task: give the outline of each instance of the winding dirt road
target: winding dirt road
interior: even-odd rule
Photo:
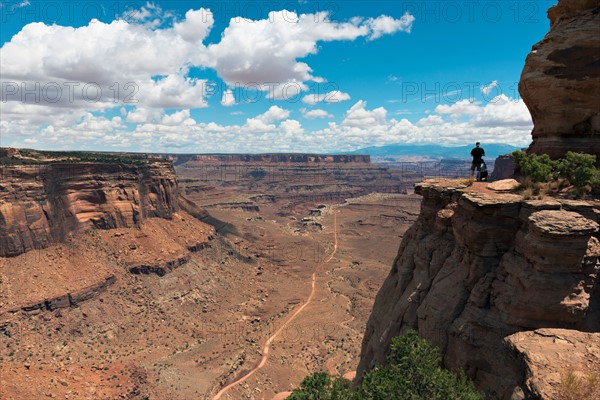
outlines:
[[[273,342],[281,333],[311,302],[315,294],[316,275],[319,268],[332,260],[336,253],[338,248],[337,229],[337,210],[333,214],[334,218],[333,222],[334,244],[333,251],[331,255],[316,267],[312,274],[311,291],[307,299],[288,319],[285,323],[281,325],[277,331],[267,339],[263,348],[263,355],[259,364],[246,374],[235,381],[225,386],[214,396],[212,400],[220,400],[222,396],[232,388],[243,382],[252,376],[266,365],[269,356],[271,345]]]

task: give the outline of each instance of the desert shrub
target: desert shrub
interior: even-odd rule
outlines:
[[[600,170],[597,170],[596,172],[590,181],[590,183],[592,190],[593,193],[600,194]]]
[[[388,399],[433,400],[483,400],[483,395],[477,391],[473,383],[467,379],[464,373],[460,372],[458,377],[449,371],[441,368],[441,357],[438,349],[434,347],[427,341],[418,337],[416,331],[409,331],[403,336],[395,337],[392,341],[390,353],[387,358],[386,365],[380,366],[364,375],[362,383],[353,392],[347,380],[332,380],[330,376],[324,372],[315,373],[304,379],[299,388],[295,390],[289,398],[295,400],[365,400]]]
[[[557,399],[560,400],[594,400],[600,398],[600,374],[591,372],[583,376],[576,376],[573,372],[569,371],[561,376],[561,381],[558,388]]]
[[[473,384],[460,372],[458,378],[449,371],[441,368],[441,357],[438,349],[434,347],[427,341],[418,337],[416,331],[410,331],[406,334],[393,339],[390,353],[387,358],[387,365],[376,369],[365,374],[359,393],[361,399],[381,399],[450,400],[454,399],[471,400],[483,399],[482,395],[478,393]]]
[[[528,155],[522,151],[516,151],[512,153],[517,167],[523,174],[530,178],[532,182],[548,182],[553,179],[554,179],[557,166],[556,162],[550,159],[550,157],[546,154],[539,155],[535,154]]]
[[[541,188],[544,191],[558,190],[562,187],[572,185],[576,190],[576,194],[583,197],[589,192],[600,194],[600,171],[595,167],[596,155],[587,154],[583,153],[567,152],[564,158],[554,161],[550,159],[548,155],[544,154],[540,155],[534,154],[528,155],[521,151],[514,151],[513,155],[516,165],[523,177],[521,184],[526,193],[530,191],[535,195],[539,194]]]
[[[286,399],[291,400],[346,400],[355,399],[354,395],[351,388],[351,382],[342,378],[336,379],[332,379],[327,372],[317,372],[303,379],[299,388],[293,391],[291,395]]]
[[[576,188],[580,189],[591,184],[592,179],[596,176],[598,172],[595,167],[596,155],[577,153],[570,151],[566,153],[565,158],[558,161],[557,168],[560,176],[570,181]]]

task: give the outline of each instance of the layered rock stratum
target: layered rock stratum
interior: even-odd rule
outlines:
[[[115,264],[132,274],[153,273],[161,276],[189,261],[190,254],[205,248],[214,237],[214,228],[202,222],[209,217],[205,211],[180,195],[173,166],[170,162],[92,153],[56,157],[30,151],[24,155],[17,149],[2,149],[0,173],[0,272],[4,289],[0,295],[0,319],[4,316],[22,311],[26,312],[71,307],[97,296],[116,282]],[[81,161],[96,158],[102,161]],[[114,260],[106,254],[115,254]]]
[[[600,268],[600,202],[566,200],[525,200],[519,195],[493,192],[479,187],[465,187],[454,181],[426,181],[415,188],[423,197],[420,216],[404,237],[392,269],[376,298],[364,337],[358,375],[384,361],[392,338],[410,329],[414,329],[441,349],[444,365],[452,370],[463,369],[490,398],[507,399],[534,395],[525,373],[527,365],[505,341],[509,335],[544,328],[558,328],[584,332],[600,332],[600,284],[597,279]],[[584,363],[570,363],[568,357],[564,357],[560,366],[564,372],[579,368],[600,371],[597,359]]]
[[[182,192],[185,196],[206,208],[217,207],[250,211],[263,210],[277,204],[278,212],[282,214],[295,212],[313,207],[323,202],[341,202],[348,198],[364,195],[374,192],[383,193],[405,193],[412,190],[414,183],[421,179],[413,172],[403,172],[371,163],[368,156],[356,155],[272,154],[244,155],[233,154],[231,155],[198,155],[187,158],[183,156],[173,156]]]
[[[557,5],[550,8],[548,12],[551,28],[542,41],[534,45],[526,60],[519,84],[519,91],[531,114],[534,124],[532,134],[534,139],[528,151],[535,153],[547,153],[553,158],[561,158],[568,150],[596,154],[600,153],[600,3],[596,0],[560,0]]]
[[[63,240],[72,232],[88,228],[110,229],[132,227],[139,227],[147,219],[153,217],[171,219],[181,203],[173,166],[167,162],[154,162],[140,165],[116,163],[60,162],[31,165],[3,165],[0,169],[2,178],[0,186],[0,257],[15,256],[34,249],[40,249]]]

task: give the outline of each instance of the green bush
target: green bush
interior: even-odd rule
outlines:
[[[512,153],[516,164],[520,171],[534,182],[548,182],[555,178],[555,174],[557,163],[554,161],[546,154],[539,155],[535,154],[528,155],[522,151],[516,151]]]
[[[394,338],[391,347],[391,352],[387,358],[387,365],[376,369],[365,374],[359,393],[361,399],[403,399],[426,400],[474,400],[483,399],[482,395],[478,393],[473,384],[461,372],[458,378],[449,371],[441,368],[441,357],[437,348],[433,347],[428,341],[421,339],[415,331],[409,331],[406,335]]]
[[[591,189],[592,192],[600,194],[600,171],[595,167],[596,159],[596,155],[587,154],[583,153],[567,152],[564,158],[555,161],[551,160],[547,154],[538,155],[534,154],[528,155],[521,151],[516,151],[512,153],[517,167],[525,179],[529,179],[532,183],[558,183],[557,187],[566,182],[570,185],[574,186],[577,194],[581,195]]]
[[[294,391],[287,399],[290,400],[346,400],[355,399],[354,394],[351,388],[352,382],[342,378],[333,380],[327,372],[317,372],[308,376],[300,383],[300,387]]]
[[[594,175],[591,180],[590,183],[592,188],[592,192],[598,194],[600,194],[600,170],[598,170]]]
[[[341,379],[334,380],[325,372],[318,372],[309,376],[302,381],[299,388],[295,390],[289,398],[295,400],[369,400],[392,399],[429,400],[483,400],[483,395],[477,391],[473,383],[466,378],[464,373],[460,372],[458,377],[441,367],[441,357],[438,350],[425,340],[420,338],[415,331],[410,331],[403,336],[395,337],[392,341],[390,354],[388,355],[386,365],[378,367],[364,375],[362,383],[353,392],[348,381]]]
[[[595,167],[596,157],[595,155],[579,153],[569,151],[566,153],[565,158],[560,160],[557,164],[559,174],[570,182],[574,186],[579,189],[591,184],[592,180],[597,176],[598,172]]]

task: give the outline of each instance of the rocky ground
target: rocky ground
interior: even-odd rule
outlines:
[[[0,397],[14,400],[48,398],[92,399],[174,399],[211,398],[221,387],[243,376],[260,362],[264,341],[304,304],[311,289],[311,274],[315,272],[315,297],[272,343],[266,365],[251,378],[229,390],[222,399],[268,398],[294,387],[309,372],[324,369],[338,375],[356,369],[362,334],[375,292],[387,274],[401,236],[418,213],[418,197],[382,193],[338,205],[315,208],[302,214],[282,216],[275,202],[256,211],[215,206],[209,212],[223,223],[221,234],[181,210],[174,213],[172,219],[148,218],[138,227],[123,227],[107,230],[89,229],[70,234],[65,242],[0,260],[2,291],[0,297]],[[323,264],[332,251],[335,212],[339,244],[334,258]]]

